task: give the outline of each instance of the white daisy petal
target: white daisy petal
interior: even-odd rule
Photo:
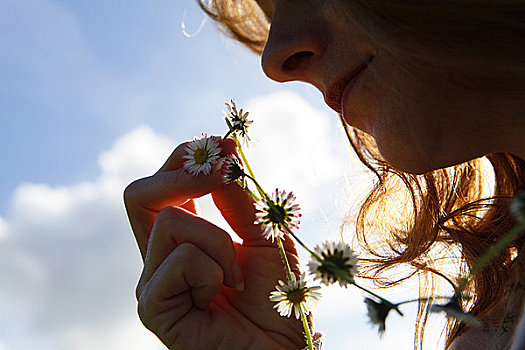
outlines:
[[[300,319],[301,310],[305,315],[311,312],[320,300],[322,294],[317,291],[321,288],[319,287],[306,287],[305,274],[302,274],[298,281],[293,274],[292,279],[286,283],[282,281],[279,281],[279,285],[275,286],[276,290],[271,292],[269,297],[270,301],[278,303],[274,307],[281,316],[290,317],[293,309],[296,318]]]
[[[218,143],[218,137],[207,137],[204,133],[200,138],[196,138],[192,141],[190,141],[185,149],[186,153],[182,158],[187,160],[183,164],[183,168],[191,175],[196,176],[200,174],[209,175],[211,172],[213,166],[214,168],[219,160],[219,155],[222,150]]]

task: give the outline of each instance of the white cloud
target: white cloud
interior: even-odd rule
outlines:
[[[118,139],[115,143],[111,152],[103,153],[99,158],[99,162],[103,176],[102,175],[101,181],[108,192],[111,189],[118,188],[119,190],[133,180],[155,172],[165,161],[175,146],[174,141],[158,135],[148,126],[143,125],[137,127],[126,135]]]
[[[1,243],[1,239],[7,236],[8,229],[7,222],[0,217],[0,241]]]
[[[278,186],[292,189],[296,192],[304,195],[306,201],[312,201],[311,195],[314,189],[343,176],[348,167],[348,143],[344,142],[342,127],[338,124],[337,115],[324,113],[316,109],[299,96],[289,92],[283,92],[254,99],[247,107],[255,121],[249,132],[256,140],[253,146],[247,150],[257,176],[266,183],[270,190]]]
[[[4,262],[0,268],[2,287],[0,291],[0,307],[3,317],[11,321],[2,327],[6,332],[5,346],[9,349],[80,349],[79,344],[87,344],[82,349],[157,349],[159,342],[139,322],[135,313],[134,286],[140,270],[140,259],[126,219],[121,197],[124,186],[133,179],[148,175],[156,170],[171,152],[174,142],[156,134],[148,127],[141,126],[117,140],[112,148],[100,156],[101,176],[96,181],[61,187],[51,187],[45,184],[21,184],[15,192],[10,203],[7,217],[0,219],[0,231],[5,233],[0,245],[0,253]]]
[[[254,122],[249,131],[255,140],[253,145],[246,150],[247,156],[254,170],[255,174],[266,191],[270,192],[277,188],[294,192],[303,211],[302,234],[310,238],[309,243],[313,244],[337,236],[348,206],[346,205],[348,188],[346,182],[349,166],[349,146],[336,114],[322,112],[297,95],[287,91],[257,98],[246,106]]]

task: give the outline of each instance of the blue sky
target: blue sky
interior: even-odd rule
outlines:
[[[0,350],[54,349],[162,349],[160,343],[141,326],[135,313],[133,290],[140,271],[140,260],[124,214],[121,199],[122,190],[132,179],[149,175],[159,166],[177,144],[202,133],[223,134],[225,130],[221,117],[224,102],[232,98],[249,108],[256,122],[253,128],[257,145],[249,151],[260,179],[266,185],[294,189],[304,209],[303,234],[311,246],[336,235],[352,199],[359,198],[360,189],[368,180],[349,152],[336,115],[323,105],[321,94],[311,87],[297,83],[278,84],[267,79],[261,71],[258,58],[220,35],[212,23],[206,23],[198,35],[188,38],[182,34],[181,23],[184,13],[187,30],[192,33],[200,26],[204,17],[193,0],[117,1],[0,0],[0,157],[3,161],[0,189],[0,255],[4,261],[0,266]],[[366,312],[360,292],[329,289],[316,315],[318,328],[327,335],[327,349],[365,348],[374,349],[409,349],[412,337],[413,312],[403,323],[396,316],[389,320],[384,338],[380,340],[365,319]],[[203,214],[212,221],[225,225],[207,200],[202,201]],[[389,293],[399,300],[417,291],[413,284]],[[427,349],[436,349],[438,330],[430,338]]]
[[[263,77],[256,57],[233,45],[225,43],[213,25],[206,25],[200,34],[191,39],[184,37],[181,30],[182,14],[187,10],[186,24],[189,31],[199,26],[203,17],[192,0],[174,1],[136,2],[132,5],[123,1],[89,1],[1,0],[0,73],[2,77],[0,100],[2,106],[1,157],[11,161],[4,170],[7,180],[0,187],[1,198],[7,198],[18,180],[41,181],[52,184],[85,180],[96,175],[96,155],[109,146],[114,138],[142,122],[163,130],[180,130],[180,134],[193,135],[195,126],[189,119],[197,116],[218,115],[224,100],[232,96],[242,100],[249,96],[271,91],[275,85]],[[220,123],[219,119],[207,118],[200,129],[211,129]]]

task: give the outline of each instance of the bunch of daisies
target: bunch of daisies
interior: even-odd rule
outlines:
[[[309,350],[314,348],[306,317],[321,299],[320,286],[308,286],[306,273],[298,277],[292,272],[285,253],[282,241],[287,237],[291,237],[310,254],[309,271],[315,281],[325,285],[338,284],[342,287],[354,286],[362,290],[370,296],[364,299],[368,312],[370,322],[377,326],[381,335],[385,330],[385,320],[393,309],[402,316],[399,306],[412,302],[446,300],[444,304],[434,304],[430,310],[434,312],[443,312],[448,316],[473,325],[479,321],[462,309],[462,303],[467,297],[462,293],[475,271],[476,266],[471,270],[471,274],[456,290],[452,297],[435,296],[429,299],[422,298],[393,303],[362,286],[356,283],[354,277],[358,271],[358,259],[348,244],[341,242],[325,242],[311,249],[301,241],[295,232],[299,227],[301,215],[294,193],[276,189],[270,193],[266,192],[257,181],[243,152],[241,143],[249,145],[248,130],[253,121],[248,119],[249,113],[237,108],[236,103],[232,100],[226,104],[225,120],[229,130],[222,139],[232,138],[236,141],[240,158],[232,154],[225,157],[220,156],[219,138],[215,136],[209,137],[205,134],[188,143],[183,167],[192,176],[208,175],[215,170],[221,169],[223,182],[227,184],[236,183],[246,190],[254,199],[256,212],[255,225],[260,225],[262,237],[276,244],[280,252],[287,278],[285,281],[280,280],[269,296],[269,300],[276,303],[274,307],[281,316],[289,317],[293,314],[298,319],[302,320]],[[525,227],[525,196],[519,201],[514,201],[512,207],[522,224],[521,233]],[[503,248],[495,252],[487,253],[488,260]]]

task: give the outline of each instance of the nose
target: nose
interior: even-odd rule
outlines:
[[[313,83],[315,79],[316,68],[326,50],[327,42],[325,37],[326,33],[321,22],[317,21],[310,16],[306,16],[297,21],[297,16],[293,19],[278,17],[277,13],[274,14],[269,34],[262,56],[262,68],[266,75],[271,79],[280,82],[298,80]]]

